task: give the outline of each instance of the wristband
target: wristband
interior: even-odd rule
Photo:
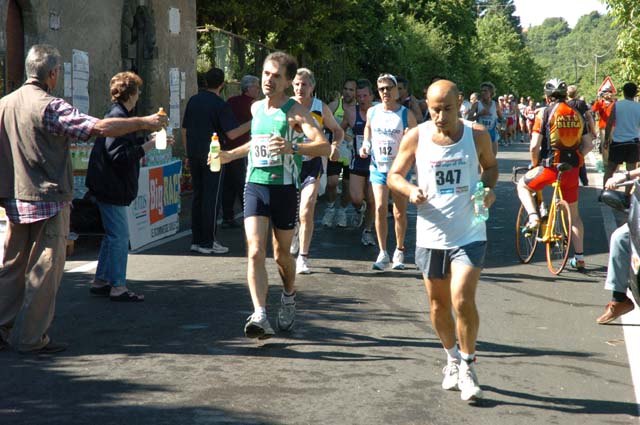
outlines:
[[[370,150],[372,145],[372,144],[370,140],[367,140],[363,141],[363,147],[364,147]]]

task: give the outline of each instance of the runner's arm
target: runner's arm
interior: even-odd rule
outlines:
[[[497,160],[493,152],[490,135],[484,126],[477,124],[473,124],[473,130],[474,140],[479,162],[482,170],[481,175],[481,180],[485,188],[485,200],[484,205],[489,208],[495,201],[496,197],[494,189],[498,179],[499,173]]]
[[[419,134],[419,129],[416,127],[409,130],[403,137],[401,141],[399,151],[387,175],[387,184],[392,191],[408,198],[411,203],[417,204],[421,204],[427,201],[427,192],[406,180],[406,176],[413,165],[415,161],[415,155],[417,150]]]
[[[299,126],[306,137],[309,141],[298,145],[298,149],[297,153],[310,156],[330,156],[330,145],[322,132],[317,126],[309,111],[301,105],[296,103],[289,112],[289,126],[294,127]],[[279,149],[281,153],[290,154],[294,153],[292,142],[281,138],[274,138],[279,140],[279,147],[277,142],[275,151]]]

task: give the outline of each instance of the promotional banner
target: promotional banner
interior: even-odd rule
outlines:
[[[138,195],[128,209],[129,218],[128,223],[131,249],[133,250],[159,239],[177,233],[179,227],[178,216],[180,205],[180,183],[182,162],[178,160],[164,165],[149,167],[144,167],[140,170]]]

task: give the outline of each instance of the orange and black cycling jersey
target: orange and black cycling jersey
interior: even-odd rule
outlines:
[[[541,159],[554,157],[554,163],[557,163],[555,151],[578,151],[583,135],[588,132],[586,124],[580,113],[565,102],[555,102],[546,107],[542,112],[537,114],[532,131],[539,133],[542,137],[542,141],[540,155]]]

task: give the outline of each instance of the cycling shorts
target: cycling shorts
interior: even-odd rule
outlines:
[[[558,170],[554,167],[548,167],[538,166],[528,171],[523,178],[526,185],[531,191],[540,191],[555,182],[557,178]],[[578,201],[579,179],[579,173],[580,167],[573,167],[568,171],[564,172],[561,177],[560,185],[564,200],[571,204]]]

